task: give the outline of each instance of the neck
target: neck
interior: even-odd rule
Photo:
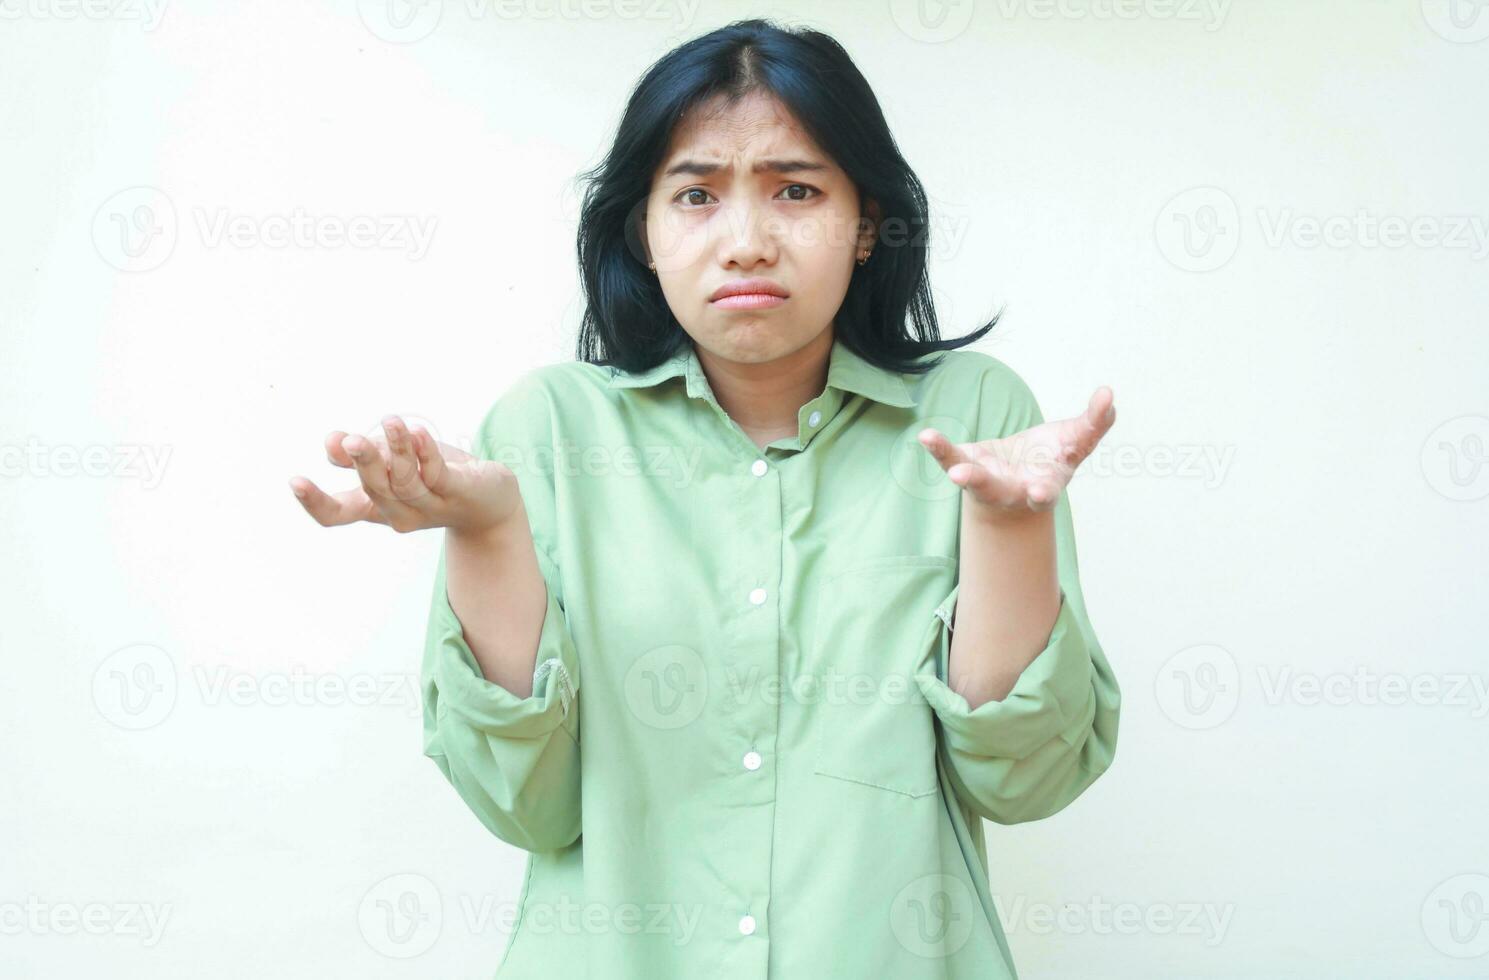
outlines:
[[[761,445],[796,433],[799,408],[825,390],[834,335],[831,325],[799,350],[769,362],[745,363],[720,359],[700,347],[696,348],[698,359],[718,403],[738,425]]]

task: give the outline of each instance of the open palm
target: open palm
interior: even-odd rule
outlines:
[[[1045,422],[1002,438],[953,444],[942,432],[929,427],[918,433],[918,440],[934,457],[951,480],[967,492],[967,501],[991,518],[1002,519],[1051,510],[1081,463],[1086,459],[1116,420],[1112,389],[1103,386],[1094,392],[1084,413],[1067,419]]]

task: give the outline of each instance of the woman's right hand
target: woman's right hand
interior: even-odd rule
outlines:
[[[496,529],[522,510],[517,478],[508,467],[496,461],[480,459],[456,447],[435,441],[421,426],[409,430],[397,415],[388,415],[382,421],[384,435],[375,441],[337,430],[326,437],[327,458],[335,465],[356,470],[362,486],[328,495],[305,477],[292,477],[289,485],[308,513],[323,526],[337,526],[362,521],[387,525],[400,533],[442,526],[462,533],[479,534]]]

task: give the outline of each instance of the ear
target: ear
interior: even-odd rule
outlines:
[[[877,201],[873,199],[868,199],[863,203],[861,216],[859,220],[859,233],[855,246],[856,250],[872,249],[877,241],[879,224],[882,220],[882,211]]]

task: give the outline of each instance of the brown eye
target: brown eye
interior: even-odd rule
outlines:
[[[678,197],[678,200],[694,205],[703,205],[706,201],[695,200],[691,199],[691,195],[701,195],[708,198],[707,192],[699,188],[689,188],[681,193]]]
[[[798,183],[794,183],[785,188],[784,193],[789,193],[794,189],[799,189],[810,193],[808,195],[820,193],[816,189],[807,185]],[[802,201],[810,199],[810,196],[790,196],[789,200]]]

